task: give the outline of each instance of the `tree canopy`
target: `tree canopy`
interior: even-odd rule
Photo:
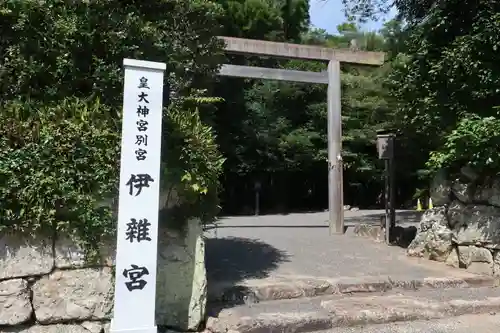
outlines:
[[[395,124],[404,135],[400,139],[414,162],[414,166],[407,170],[425,176],[443,167],[453,172],[465,165],[473,166],[486,174],[498,172],[498,158],[493,154],[500,130],[498,117],[500,68],[498,64],[498,56],[500,25],[499,15],[500,5],[495,1],[429,1],[397,0],[392,3],[384,0],[347,0],[347,8],[361,18],[366,18],[389,5],[396,6],[400,20],[404,22],[403,29],[398,34],[403,43],[392,57],[391,69],[386,79],[390,95],[399,103],[395,115]]]
[[[500,139],[499,102],[500,70],[497,52],[500,44],[500,4],[494,1],[343,0],[347,20],[332,33],[310,27],[308,0],[165,0],[149,3],[138,1],[92,1],[68,3],[62,0],[0,1],[0,88],[3,98],[0,105],[0,228],[34,230],[55,227],[86,236],[89,244],[113,228],[113,207],[100,205],[101,200],[116,195],[117,170],[122,86],[122,58],[127,57],[166,62],[169,107],[164,110],[165,128],[163,175],[165,186],[174,184],[184,198],[184,204],[169,213],[184,221],[191,213],[210,220],[217,212],[218,197],[225,213],[251,212],[257,181],[261,184],[262,209],[266,212],[283,212],[295,209],[324,209],[327,203],[326,87],[318,85],[215,77],[222,62],[313,71],[325,71],[325,63],[223,54],[218,35],[385,52],[387,61],[379,69],[342,64],[342,115],[345,203],[366,207],[380,204],[383,166],[377,156],[375,146],[376,130],[394,128],[398,133],[396,155],[398,204],[405,204],[419,188],[426,188],[428,175],[443,168],[453,172],[469,164],[487,174],[498,173],[500,158],[494,153]],[[383,24],[381,31],[362,31],[359,22],[378,18],[393,7],[397,9],[398,17]]]
[[[484,166],[489,163],[481,153],[490,150],[483,144],[494,145],[494,136],[489,144],[476,135],[481,136],[481,132],[492,134],[491,127],[498,123],[493,120],[498,117],[500,68],[497,64],[499,56],[495,50],[499,47],[500,18],[499,13],[500,5],[494,1],[470,2],[442,1],[429,8],[425,6],[419,10],[425,10],[425,19],[417,25],[408,27],[407,50],[401,54],[389,78],[393,94],[399,103],[398,118],[408,138],[419,141],[416,153],[421,161],[426,161],[431,150],[433,154],[427,165],[431,167],[459,167],[469,163]],[[450,143],[466,140],[468,147],[458,146]],[[415,4],[412,13],[417,13],[420,5]],[[417,18],[416,14],[407,19]]]
[[[495,158],[485,158],[493,149],[497,131],[499,71],[497,67],[498,29],[498,4],[493,1],[472,2],[396,0],[344,0],[347,23],[339,25],[336,35],[317,29],[306,29],[292,39],[301,43],[347,48],[354,46],[359,49],[386,51],[388,62],[379,69],[369,69],[352,66],[342,66],[343,153],[345,162],[345,198],[347,203],[365,205],[376,204],[381,188],[381,167],[374,149],[375,130],[382,128],[395,128],[398,133],[396,157],[398,194],[401,204],[412,199],[412,195],[427,186],[427,177],[439,168],[455,169],[468,164],[494,172],[498,164]],[[324,87],[278,82],[256,82],[248,80],[241,86],[246,92],[231,101],[231,111],[222,114],[217,130],[221,135],[221,145],[228,159],[225,171],[226,183],[227,199],[240,208],[241,202],[252,203],[254,180],[263,181],[269,192],[264,202],[279,206],[287,205],[273,200],[288,202],[289,206],[297,207],[301,202],[326,207],[326,180],[324,161],[326,157],[326,112]],[[397,17],[385,23],[379,32],[365,32],[358,29],[357,23],[372,19],[378,19],[394,7],[399,11]],[[322,71],[325,65],[298,61],[275,61],[265,59],[267,66]],[[267,38],[280,38],[279,25],[275,25],[278,32],[267,33]],[[231,79],[231,97],[235,96],[235,82]],[[229,134],[229,140],[222,139],[226,130]],[[261,38],[256,35],[246,34],[250,38]],[[287,195],[293,191],[294,200]],[[230,142],[227,148],[222,142]]]

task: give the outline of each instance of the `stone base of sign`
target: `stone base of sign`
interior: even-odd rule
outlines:
[[[56,240],[39,237],[32,237],[16,234],[0,234],[0,332],[26,332],[30,333],[55,332],[90,332],[94,333],[109,332],[109,322],[112,316],[113,298],[113,289],[114,239],[101,248],[101,257],[98,263],[90,265],[85,261],[84,251],[63,235],[57,235]],[[184,232],[180,232],[161,228],[158,250],[158,266],[156,308],[156,324],[177,328],[181,330],[196,330],[204,320],[207,291],[202,228],[198,221],[191,221]]]
[[[186,330],[197,330],[204,319],[207,297],[207,282],[205,264],[205,246],[202,227],[198,221],[190,221],[183,232],[166,229],[161,230],[159,234],[158,271],[156,306],[156,316],[158,324],[166,324]]]

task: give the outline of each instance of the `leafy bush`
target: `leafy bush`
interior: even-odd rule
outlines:
[[[181,225],[191,217],[198,217],[204,222],[209,222],[213,220],[219,211],[218,203],[219,177],[222,172],[222,166],[225,160],[220,153],[216,142],[216,138],[212,128],[201,121],[197,104],[215,103],[220,100],[216,98],[203,98],[186,99],[182,106],[178,105],[169,107],[164,114],[164,131],[166,139],[164,142],[162,155],[165,159],[163,170],[163,177],[165,185],[174,185],[183,202],[171,211],[168,217],[174,225]]]
[[[24,231],[32,233],[52,233],[54,228],[93,248],[105,236],[114,234],[119,162],[120,121],[123,87],[123,57],[166,62],[170,106],[164,110],[164,131],[162,147],[163,184],[174,185],[184,201],[180,222],[184,223],[188,216],[199,216],[206,220],[212,218],[217,208],[217,180],[223,160],[215,144],[212,130],[199,119],[197,105],[215,101],[203,97],[205,80],[213,75],[220,62],[223,44],[214,36],[221,11],[214,2],[203,0],[165,0],[150,2],[134,0],[98,0],[69,2],[62,0],[28,0],[24,1],[0,1],[0,92],[3,98],[0,104],[0,231]]]
[[[0,231],[10,230],[51,235],[55,229],[80,239],[89,244],[95,243],[103,235],[111,233],[114,227],[112,209],[111,205],[103,205],[103,200],[116,194],[116,182],[119,170],[119,127],[109,108],[96,101],[88,102],[73,98],[69,98],[61,102],[48,105],[25,102],[8,102],[0,111]]]
[[[87,101],[69,97],[61,102],[48,105],[16,101],[7,103],[0,111],[0,199],[0,232],[8,229],[25,232],[51,234],[55,229],[90,244],[96,244],[102,236],[111,235],[114,231],[115,214],[119,168],[120,136],[120,123],[117,114],[113,115],[110,109],[96,101]],[[166,138],[163,184],[173,184],[180,193],[185,205],[189,206],[189,214],[180,216],[185,221],[188,216],[197,216],[208,220],[215,215],[218,179],[222,166],[223,160],[215,143],[215,138],[210,127],[201,123],[197,109],[165,109],[165,134]],[[205,202],[210,198],[209,208]]]
[[[500,159],[498,149],[500,146],[500,119],[493,117],[483,117],[471,116],[461,120],[458,125],[450,134],[445,137],[445,142],[442,148],[431,153],[428,165],[434,170],[438,170],[444,168],[454,171],[463,166],[471,166],[476,170],[486,173],[484,174],[498,173],[500,169]]]

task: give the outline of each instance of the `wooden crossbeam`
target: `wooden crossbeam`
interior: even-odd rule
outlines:
[[[382,65],[384,62],[384,52],[376,52],[354,51],[346,49],[336,49],[317,46],[295,44],[274,42],[220,36],[219,38],[223,40],[226,45],[225,50],[227,53],[242,54],[247,54],[278,57],[292,59],[318,60],[325,61],[335,60],[342,62],[369,65]]]
[[[328,84],[328,72],[315,72],[281,69],[258,67],[235,65],[229,65],[227,64],[222,66],[218,74],[222,76],[249,78],[266,79],[298,82],[311,83]]]

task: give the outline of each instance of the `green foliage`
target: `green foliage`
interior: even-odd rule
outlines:
[[[497,163],[493,153],[491,163],[485,155],[497,149],[495,140],[485,141],[488,137],[483,135],[483,130],[492,135],[495,131],[497,112],[495,108],[500,102],[497,88],[500,83],[500,73],[499,58],[497,50],[500,46],[500,5],[494,1],[484,1],[480,3],[467,2],[443,1],[433,7],[427,3],[416,4],[409,1],[402,1],[409,6],[406,19],[414,24],[408,27],[405,54],[394,58],[393,69],[388,80],[393,96],[398,100],[399,104],[395,119],[404,134],[403,140],[408,154],[404,156],[412,159],[413,165],[410,172],[428,176],[439,167],[455,169],[468,164],[487,170],[494,169]]]
[[[446,136],[444,145],[438,150],[431,153],[428,165],[431,169],[438,170],[445,168],[455,171],[464,166],[471,166],[475,170],[484,174],[498,173],[500,169],[500,160],[498,152],[498,147],[500,147],[500,119],[493,117],[476,117],[463,118],[457,126],[450,134]]]
[[[381,187],[382,179],[382,168],[376,152],[376,135],[378,130],[392,127],[393,109],[394,104],[383,84],[384,77],[379,74],[380,69],[372,70],[352,69],[342,76],[342,88],[343,94],[342,98],[343,126],[343,153],[346,177],[350,181],[343,187],[357,189],[358,194],[362,189],[373,188],[377,189]]]
[[[200,118],[198,107],[186,106],[182,108],[170,107],[167,111],[166,117],[167,121],[165,128],[168,138],[165,143],[163,154],[166,158],[164,168],[164,178],[167,184],[178,184],[175,189],[183,200],[182,215],[176,215],[177,219],[184,221],[191,217],[200,217],[204,223],[212,220],[218,212],[218,202],[219,178],[221,174],[224,160],[218,149],[216,142],[216,137],[211,127],[203,123]],[[195,99],[195,103],[218,103],[219,99],[201,97]]]
[[[349,20],[352,21],[366,22],[370,20],[378,20],[383,16],[389,13],[392,7],[398,10],[398,16],[403,18],[411,24],[419,23],[431,14],[433,10],[443,4],[443,1],[433,0],[342,0],[342,4],[344,5],[344,12]],[[463,4],[463,2],[452,1],[455,5]]]
[[[379,19],[381,15],[388,13],[393,4],[398,4],[402,1],[396,0],[397,1],[383,0],[342,0],[342,4],[344,5],[344,12],[347,17],[350,21],[356,20],[361,22],[365,22],[369,20],[374,20]]]
[[[306,87],[302,85],[268,81],[256,83],[251,89],[247,90],[245,98],[247,102],[246,107],[247,112],[246,116],[242,121],[241,147],[238,151],[238,157],[237,172],[241,174],[251,174],[255,172],[270,172],[295,171],[307,169],[317,158],[318,151],[317,142],[323,137],[308,122],[307,110],[313,99],[315,91],[325,91],[320,87]]]
[[[181,0],[163,0],[151,2],[138,1],[98,0],[68,2],[64,0],[39,0],[13,1],[1,0],[0,5],[0,49],[2,53],[2,68],[0,72],[0,89],[4,101],[24,96],[43,101],[58,100],[66,96],[88,97],[97,95],[105,105],[121,106],[122,82],[122,58],[145,59],[167,63],[171,89],[181,94],[193,84],[202,85],[220,63],[222,43],[213,36],[218,27],[218,21],[223,13],[219,6],[204,0],[185,1]]]
[[[219,5],[207,0],[163,0],[151,2],[138,1],[100,0],[69,2],[62,0],[40,0],[12,1],[2,0],[0,4],[0,49],[1,53],[0,90],[2,97],[0,119],[0,229],[50,233],[55,228],[68,234],[91,248],[95,248],[101,238],[114,233],[118,175],[120,121],[123,87],[123,57],[166,62],[170,106],[164,110],[164,133],[162,145],[163,187],[172,186],[182,195],[181,200],[190,203],[189,216],[200,216],[206,221],[216,213],[218,178],[223,160],[215,144],[212,130],[200,120],[196,106],[217,101],[203,96],[206,88],[222,59],[222,44],[216,37],[223,11]],[[180,224],[185,223],[187,215],[180,215]]]
[[[95,244],[100,241],[100,237],[111,233],[114,226],[113,213],[113,205],[105,203],[116,194],[116,183],[119,167],[119,137],[120,129],[116,118],[110,108],[95,101],[84,101],[73,98],[68,98],[57,103],[45,104],[23,101],[14,101],[5,103],[0,112],[0,209],[0,231],[16,231],[52,235],[54,229],[83,240],[86,245]]]
[[[224,27],[224,35],[247,38],[271,40],[297,40],[300,33],[306,30],[309,24],[309,4],[307,0],[217,0],[222,6],[226,13],[220,22]]]

